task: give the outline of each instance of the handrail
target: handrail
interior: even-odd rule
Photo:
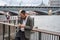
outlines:
[[[45,30],[36,28],[33,28],[32,31],[40,32],[48,34],[57,35],[55,36],[60,36],[60,32],[57,32]],[[5,24],[6,25],[18,27],[18,25],[16,25],[8,23],[0,22],[0,24]]]

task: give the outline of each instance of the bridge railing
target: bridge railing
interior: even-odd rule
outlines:
[[[33,27],[31,36],[30,40],[60,40],[60,33],[58,32],[54,32],[46,30],[38,29],[39,28],[34,28]],[[0,35],[0,40],[14,40],[14,39],[16,32],[15,31],[17,30],[15,30],[18,25],[11,24],[2,22],[0,22],[0,29],[1,27],[0,32],[1,32]],[[14,37],[13,38],[13,36],[14,36]]]

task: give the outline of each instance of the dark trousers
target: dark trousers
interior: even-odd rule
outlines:
[[[20,30],[16,33],[16,35],[15,40],[29,40],[29,39],[25,37],[25,32]]]
[[[15,40],[30,40],[26,38],[25,39],[21,39],[18,37],[16,37]]]

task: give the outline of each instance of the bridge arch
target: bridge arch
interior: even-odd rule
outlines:
[[[0,10],[0,15],[7,15],[7,12],[9,12],[10,15],[19,15],[17,13],[9,11],[4,11],[5,10],[1,11]]]
[[[48,12],[46,11],[33,11],[39,14],[36,15],[48,15]]]
[[[56,15],[60,15],[60,8],[59,10],[53,11],[52,14]]]

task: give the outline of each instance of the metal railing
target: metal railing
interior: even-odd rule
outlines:
[[[60,40],[60,33],[58,32],[54,32],[46,30],[39,29],[37,28],[33,28],[30,40]],[[0,36],[0,40],[14,40],[14,38],[12,36],[14,35],[15,38],[16,31],[15,33],[16,30],[14,29],[18,26],[16,25],[7,23],[1,22],[0,23],[0,28],[1,26],[0,33],[1,31]]]

